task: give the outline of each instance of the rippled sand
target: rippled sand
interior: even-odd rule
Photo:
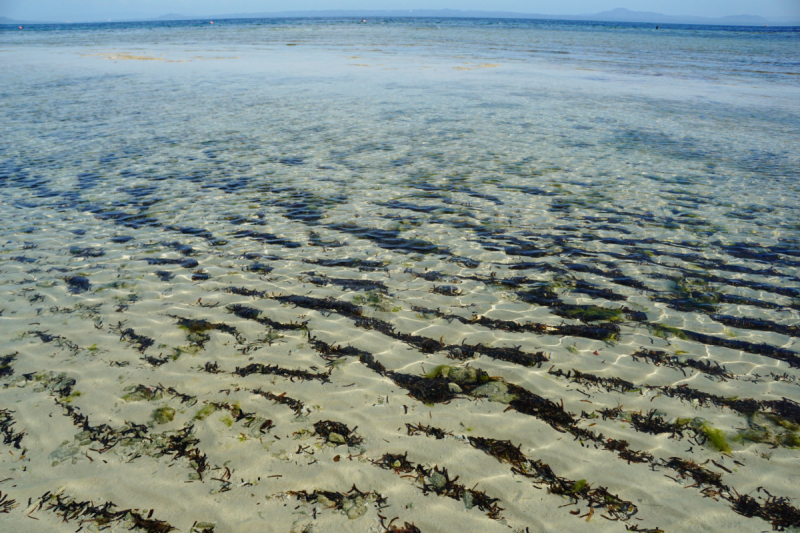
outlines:
[[[756,531],[798,525],[800,353],[796,87],[746,79],[738,82],[639,76],[587,63],[582,68],[474,54],[408,49],[398,40],[375,52],[373,42],[290,46],[265,38],[264,44],[156,45],[14,47],[4,59],[21,76],[3,79],[1,302],[0,327],[0,492],[0,525],[7,531],[306,531],[673,531]],[[105,61],[109,59],[223,59],[215,62]]]

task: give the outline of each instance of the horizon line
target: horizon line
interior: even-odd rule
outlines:
[[[5,19],[9,21],[0,25],[17,24],[99,24],[113,22],[152,22],[187,21],[213,19],[221,20],[331,18],[383,18],[387,17],[404,18],[478,18],[602,22],[613,22],[639,24],[708,25],[722,25],[755,27],[764,26],[763,22],[780,26],[800,26],[800,19],[793,19],[786,17],[771,19],[759,15],[741,14],[710,17],[691,15],[668,15],[654,12],[634,11],[623,8],[618,8],[601,12],[569,15],[504,11],[464,10],[448,8],[436,9],[426,8],[409,10],[375,9],[360,10],[348,9],[305,10],[246,13],[226,13],[215,15],[186,15],[179,13],[167,13],[162,15],[146,17],[135,16],[122,18],[70,20],[65,21],[17,19],[0,15],[0,19]],[[748,19],[754,19],[751,23],[744,22]],[[629,20],[632,18],[651,20]],[[734,19],[729,22],[724,22],[728,19]],[[444,15],[436,13],[449,13]]]

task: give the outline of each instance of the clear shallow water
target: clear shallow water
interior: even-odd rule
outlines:
[[[378,512],[435,532],[446,522],[461,530],[555,530],[580,520],[560,505],[575,500],[583,516],[595,501],[594,529],[623,531],[626,523],[598,519],[601,512],[632,525],[676,531],[770,529],[770,522],[736,513],[737,493],[797,498],[798,276],[797,33],[790,30],[675,28],[497,21],[384,21],[365,25],[323,20],[41,27],[0,33],[1,58],[11,67],[0,80],[4,129],[0,147],[3,208],[3,409],[9,452],[0,489],[19,502],[65,487],[62,503],[100,500],[148,511],[184,531],[196,521],[217,523],[216,531],[262,531],[272,516],[278,530],[382,530]],[[558,482],[530,463],[503,463],[489,453],[498,448],[474,437],[506,440],[553,470]],[[493,387],[457,372],[414,385],[440,364],[485,370]],[[353,484],[373,493],[363,511],[357,497],[286,496],[292,490],[347,492]],[[684,462],[713,460],[721,483],[695,483]],[[504,511],[464,505],[466,490],[477,483]],[[423,422],[453,433],[443,440],[416,435],[404,425]],[[343,445],[318,422],[342,422],[358,436]],[[47,497],[35,516],[57,527],[59,510]],[[406,466],[382,459],[407,452],[420,477],[401,478]],[[761,498],[758,513],[782,527],[771,507]],[[465,486],[441,485],[434,464]],[[606,486],[619,505],[588,490]],[[722,401],[734,397],[756,400],[756,407]],[[731,449],[714,450],[720,429]],[[21,505],[7,519],[28,521]],[[574,369],[602,380],[563,374]]]

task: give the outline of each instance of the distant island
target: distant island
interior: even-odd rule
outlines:
[[[123,20],[162,21],[216,19],[283,18],[332,18],[336,17],[359,18],[392,17],[401,18],[490,18],[591,21],[664,24],[728,25],[737,26],[800,26],[800,20],[778,19],[767,19],[760,16],[743,14],[712,18],[708,17],[664,15],[659,13],[634,11],[622,8],[592,14],[566,15],[537,14],[512,12],[442,9],[388,10],[333,10],[236,13],[198,16],[170,13],[155,18],[129,19]],[[24,21],[14,20],[7,17],[0,17],[0,24],[30,24],[54,22],[58,21]],[[105,19],[85,22],[105,22]]]

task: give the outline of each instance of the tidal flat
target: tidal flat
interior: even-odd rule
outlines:
[[[797,30],[688,27],[576,23],[398,19],[367,22],[321,19],[40,26],[23,30],[2,26],[0,177],[0,527],[3,531],[280,532],[659,532],[800,531],[800,108]]]

